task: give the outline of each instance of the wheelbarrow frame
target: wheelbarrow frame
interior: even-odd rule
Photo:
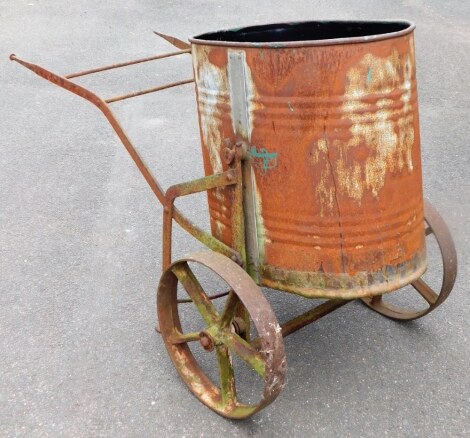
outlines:
[[[255,281],[248,276],[246,249],[248,243],[245,231],[246,212],[251,206],[244,200],[246,192],[250,188],[244,186],[244,175],[249,165],[249,145],[241,141],[233,143],[226,142],[224,159],[229,168],[225,171],[189,181],[173,185],[164,191],[132,143],[110,108],[110,104],[135,97],[194,82],[193,78],[104,99],[70,79],[132,65],[191,53],[190,45],[173,37],[156,33],[181,50],[78,72],[62,76],[37,65],[21,59],[12,54],[10,58],[45,79],[91,102],[104,114],[140,171],[163,208],[162,268],[163,273],[158,292],[159,306],[158,315],[165,320],[162,334],[170,355],[181,376],[196,396],[217,413],[230,418],[244,418],[258,411],[274,400],[284,384],[285,360],[282,338],[319,319],[355,299],[331,299],[284,323],[279,325]],[[427,302],[429,306],[422,311],[410,312],[385,303],[381,295],[361,299],[367,306],[387,317],[398,320],[411,320],[425,315],[441,304],[448,296],[454,284],[457,270],[456,253],[451,236],[444,222],[428,201],[425,201],[425,219],[428,225],[422,229],[425,235],[435,234],[443,259],[443,279],[440,291],[436,294],[421,278],[411,284]],[[192,222],[175,207],[175,200],[180,197],[216,189],[222,187],[231,187],[233,191],[232,237],[233,247],[227,245]],[[187,342],[199,340],[206,350],[211,351],[214,339],[218,339],[218,355],[222,386],[220,392],[212,390],[213,394],[208,397],[212,387],[208,384],[195,386],[187,380],[187,370],[181,367],[174,354],[185,354]],[[266,385],[262,400],[255,406],[237,405],[234,393],[233,372],[226,347],[221,348],[222,343],[239,355],[265,378]],[[200,263],[218,273],[231,286],[228,291],[201,299],[194,291],[194,284],[187,289],[190,299],[176,299],[176,283],[187,277],[186,267],[188,261]],[[175,341],[174,322],[178,327],[179,321],[169,321],[166,315],[176,304],[194,302],[210,327],[205,331],[180,337]],[[200,253],[172,263],[172,235],[173,221],[215,253]],[[228,295],[226,309],[216,322],[211,312],[210,300]],[[249,340],[250,315],[258,331],[259,338]],[[277,345],[272,358],[261,357],[259,351],[264,352],[272,344]],[[272,329],[265,329],[264,320],[271,321]],[[237,335],[239,339],[230,338],[228,328]],[[172,353],[173,345],[184,349]],[[239,275],[235,279],[233,272]]]

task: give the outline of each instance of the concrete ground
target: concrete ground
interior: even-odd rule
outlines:
[[[469,264],[470,232],[469,133],[470,2],[451,0],[272,1],[174,1],[130,0],[124,1],[0,0],[0,437],[152,436],[171,437],[213,436],[436,437],[470,436]],[[155,289],[161,270],[161,208],[102,115],[88,103],[44,81],[7,59],[11,52],[62,73],[170,51],[171,47],[151,34],[154,29],[183,38],[208,30],[267,22],[330,18],[351,19],[406,18],[416,22],[416,45],[425,194],[443,214],[456,241],[460,265],[456,288],[446,303],[424,319],[403,325],[381,317],[355,302],[287,339],[288,383],[275,403],[248,420],[234,423],[217,416],[191,396],[171,364],[160,337],[155,333]],[[192,85],[116,105],[118,117],[164,186],[202,175],[196,112]],[[192,76],[189,59],[175,59],[97,75],[80,81],[105,97]],[[268,293],[278,319],[282,322],[310,304],[291,296]],[[204,197],[194,197],[181,204],[199,224],[208,222]],[[175,233],[175,256],[198,247],[187,234]]]

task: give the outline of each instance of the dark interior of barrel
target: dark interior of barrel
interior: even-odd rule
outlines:
[[[411,23],[403,22],[362,22],[332,21],[319,22],[280,23],[240,28],[207,33],[195,37],[200,40],[255,43],[274,42],[311,41],[319,40],[360,37],[392,33],[407,29]]]

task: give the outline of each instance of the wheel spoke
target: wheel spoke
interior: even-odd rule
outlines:
[[[172,267],[172,271],[181,283],[196,306],[203,319],[208,325],[212,325],[218,322],[219,316],[215,307],[209,299],[207,295],[189,267],[186,263]]]
[[[225,345],[217,346],[217,354],[218,360],[222,401],[223,406],[234,406],[236,402],[236,396],[235,379],[233,367],[231,361],[230,355],[228,349]]]
[[[264,378],[266,373],[265,370],[265,363],[263,357],[259,351],[258,351],[252,346],[238,335],[227,330],[221,334],[220,339],[231,351],[242,359],[256,371],[260,376]]]
[[[177,331],[175,331],[175,332],[171,337],[170,342],[173,344],[178,344],[190,342],[199,341],[200,337],[200,333],[198,332],[181,333]]]
[[[411,284],[413,285],[413,286],[418,293],[431,305],[432,305],[436,302],[438,298],[438,294],[437,294],[420,278]]]
[[[225,292],[224,292],[216,294],[209,296],[208,297],[209,300],[212,300],[226,296],[231,292],[229,291]],[[179,304],[193,303],[192,299],[188,298],[189,299],[178,299],[177,302]]]
[[[235,315],[236,310],[237,306],[240,302],[238,296],[232,291],[230,291],[220,318],[220,328],[222,329],[227,328],[230,324]]]

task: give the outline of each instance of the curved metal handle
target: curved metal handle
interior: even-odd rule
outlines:
[[[103,71],[135,64],[152,60],[160,59],[185,53],[190,53],[190,50],[179,51],[112,65],[71,74],[65,76],[61,76],[46,69],[40,66],[26,61],[19,58],[14,54],[10,55],[10,60],[17,62],[38,75],[47,80],[89,101],[97,107],[106,117],[128,152],[161,204],[164,205],[165,194],[161,187],[152,173],[142,159],[126,134],[108,105],[110,103],[137,96],[185,84],[194,82],[194,79],[190,79],[176,82],[124,95],[111,98],[104,100],[89,90],[71,81],[70,78],[86,75]]]
[[[192,82],[194,79],[185,80],[133,93],[104,100],[89,90],[71,81],[70,78],[77,77],[134,64],[190,52],[190,50],[175,52],[103,67],[71,74],[63,77],[35,64],[20,59],[13,54],[9,56],[11,60],[17,62],[43,78],[93,103],[106,117],[128,152],[143,175],[148,184],[162,205],[166,206],[165,193],[130,141],[113,113],[109,107],[109,103]],[[194,224],[175,207],[173,207],[173,218],[180,226],[197,239],[213,250],[231,257],[239,258],[239,254],[231,248]]]

